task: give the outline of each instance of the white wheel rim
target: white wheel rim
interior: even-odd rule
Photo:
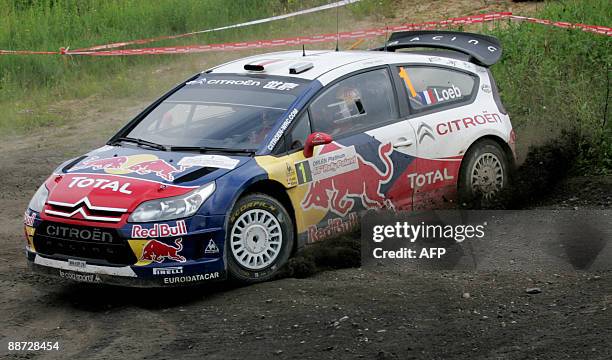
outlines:
[[[235,221],[231,231],[230,242],[231,251],[235,260],[243,267],[249,270],[260,270],[272,264],[279,254],[282,246],[282,230],[279,222],[273,214],[265,210],[260,209],[248,210]]]
[[[502,164],[498,157],[492,153],[484,153],[478,157],[473,167],[471,175],[471,184],[473,193],[481,194],[484,199],[489,199],[503,187],[504,181],[504,176]]]

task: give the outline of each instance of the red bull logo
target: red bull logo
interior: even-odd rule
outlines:
[[[312,182],[301,204],[304,209],[315,208],[328,209],[341,216],[345,216],[354,207],[355,201],[352,197],[358,197],[365,208],[380,208],[391,205],[380,191],[380,186],[390,180],[393,174],[393,166],[389,155],[393,151],[392,145],[388,143],[379,145],[378,155],[385,165],[385,172],[381,171],[373,164],[365,160],[358,154],[358,169],[339,174],[329,178]],[[332,143],[324,146],[319,154],[323,154],[341,148],[336,144]]]
[[[185,257],[178,254],[183,248],[182,243],[182,239],[180,238],[174,241],[176,247],[163,243],[157,240],[151,240],[144,246],[140,260],[145,261],[147,260],[156,262],[161,263],[166,259],[182,262],[186,261]]]
[[[182,167],[176,168],[165,161],[160,159],[156,159],[158,160],[147,161],[136,164],[128,167],[128,169],[133,171],[141,175],[145,175],[151,173],[168,181],[174,180],[173,174],[177,172],[182,172],[186,168]]]
[[[178,220],[175,227],[168,224],[154,224],[152,228],[145,228],[140,225],[135,225],[132,227],[131,236],[133,238],[164,237],[186,235],[187,233],[187,228],[184,220]]]
[[[135,173],[142,175],[153,174],[167,181],[173,181],[175,174],[183,171],[190,166],[182,166],[176,167],[154,155],[142,154],[144,155],[121,156],[106,158],[93,157],[72,168],[71,171],[86,169],[99,170],[103,170],[107,173],[116,174],[124,174]]]
[[[72,168],[74,170],[78,170],[88,168],[95,170],[110,169],[116,169],[120,168],[127,162],[128,158],[125,156],[120,156],[116,157],[108,158],[103,158],[93,157],[89,160],[84,162],[79,165]]]

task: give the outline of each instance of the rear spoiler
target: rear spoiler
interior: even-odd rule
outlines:
[[[502,52],[502,48],[500,43],[495,37],[479,34],[463,32],[449,31],[435,31],[408,31],[392,33],[385,47],[376,48],[371,50],[393,52],[398,49],[413,48],[417,47],[446,49],[460,52],[470,56],[470,61],[482,66],[489,67],[496,63],[501,58]]]

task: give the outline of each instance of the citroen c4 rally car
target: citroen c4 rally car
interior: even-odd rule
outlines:
[[[439,31],[395,32],[383,48],[366,51],[291,51],[259,55],[230,62],[193,76],[152,104],[111,138],[105,146],[61,164],[35,193],[24,217],[29,265],[36,271],[76,281],[146,286],[175,285],[232,278],[247,282],[263,281],[274,276],[297,248],[348,232],[359,225],[359,215],[369,209],[415,210],[450,205],[460,197],[480,194],[487,198],[506,185],[514,157],[514,133],[488,67],[498,61],[502,51],[497,39],[477,34]]]

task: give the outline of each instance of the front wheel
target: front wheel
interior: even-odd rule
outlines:
[[[226,250],[229,274],[236,280],[249,283],[264,281],[274,277],[287,261],[293,249],[294,239],[293,222],[288,212],[280,202],[270,196],[260,193],[252,193],[238,200],[230,214],[229,227],[226,243]]]
[[[509,172],[510,168],[507,156],[501,147],[494,141],[486,139],[475,144],[467,153],[461,166],[459,182],[458,187],[460,199],[463,203],[470,203],[475,200],[480,200],[480,202],[486,204],[490,202],[498,192],[507,186],[509,182]]]

